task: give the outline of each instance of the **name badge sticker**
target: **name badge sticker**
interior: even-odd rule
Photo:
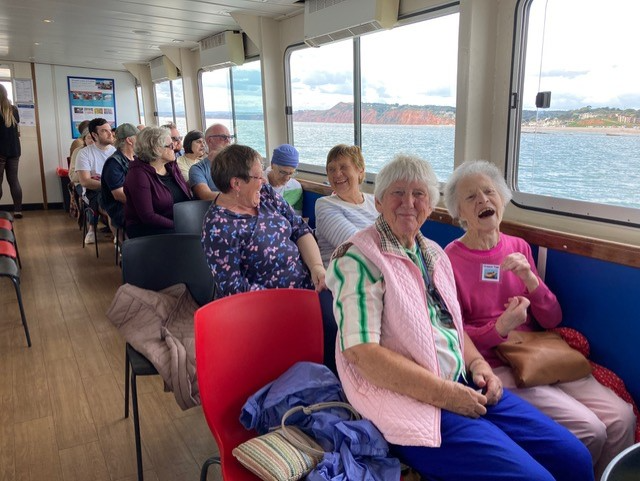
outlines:
[[[482,271],[481,280],[491,282],[499,282],[500,276],[500,265],[482,264]]]

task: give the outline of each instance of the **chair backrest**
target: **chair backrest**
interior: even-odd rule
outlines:
[[[183,202],[175,203],[173,211],[174,227],[176,233],[195,234],[201,235],[204,217],[211,204],[211,200],[193,200]]]
[[[216,300],[195,312],[195,333],[197,374],[202,406],[207,422],[216,439],[220,454],[223,479],[238,480],[253,480],[258,479],[239,464],[231,454],[232,449],[256,434],[245,429],[239,422],[240,411],[249,396],[268,383],[276,379],[295,363],[301,361],[322,362],[323,356],[322,317],[317,293],[311,290],[289,289],[272,289],[238,294]]]
[[[637,481],[640,477],[640,443],[637,443],[620,452],[609,464],[605,470],[601,478],[601,481]]]
[[[203,305],[212,300],[214,296],[214,281],[212,273],[207,264],[201,244],[199,235],[181,234],[165,234],[127,239],[122,246],[122,266],[123,282],[147,289],[157,291],[178,283],[186,284],[193,298],[199,305]]]

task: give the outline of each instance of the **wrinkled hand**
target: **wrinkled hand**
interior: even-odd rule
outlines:
[[[527,317],[527,309],[531,303],[526,297],[520,296],[515,296],[508,299],[510,300],[505,306],[505,310],[501,316],[499,316],[496,322],[496,329],[502,336],[506,336],[512,330],[524,323]]]
[[[483,360],[479,360],[471,364],[472,369],[471,373],[474,384],[483,390],[487,399],[487,405],[494,405],[501,399],[503,392],[503,388],[501,380],[496,376],[488,363]]]
[[[327,289],[325,282],[326,271],[323,265],[317,265],[311,266],[310,270],[312,281],[317,292]]]
[[[501,269],[505,271],[511,271],[524,282],[530,292],[534,290],[539,284],[538,278],[533,272],[530,264],[527,259],[523,254],[516,252],[505,257],[501,265]]]
[[[455,381],[443,381],[437,406],[457,414],[473,418],[477,418],[486,413],[487,397],[471,388]]]

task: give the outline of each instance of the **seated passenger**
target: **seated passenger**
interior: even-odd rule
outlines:
[[[213,180],[220,190],[205,217],[202,238],[203,248],[217,285],[219,297],[247,291],[274,288],[292,288],[323,289],[325,272],[317,245],[309,227],[265,181],[260,154],[248,146],[232,145],[219,152],[212,167]]]
[[[184,155],[181,155],[176,161],[179,167],[184,180],[188,183],[189,173],[189,169],[199,160],[204,157],[206,153],[205,148],[205,143],[203,133],[197,130],[189,131],[184,139]]]
[[[127,123],[123,123],[116,128],[115,137],[115,143],[116,151],[112,156],[107,159],[103,168],[101,179],[102,199],[104,208],[108,215],[111,229],[115,236],[117,228],[123,229],[124,225],[124,207],[126,203],[126,197],[124,191],[124,182],[129,169],[129,162],[134,160],[134,148],[138,131],[132,124]]]
[[[70,158],[76,149],[86,146],[83,137],[83,133],[86,129],[88,132],[89,120],[83,120],[78,124],[77,129],[79,133],[79,136],[73,140],[70,146]]]
[[[334,192],[331,196],[322,197],[316,201],[315,207],[316,227],[316,235],[324,264],[327,265],[334,249],[345,241],[358,231],[373,224],[379,214],[376,210],[373,196],[360,192],[360,185],[365,179],[365,163],[360,147],[340,144],[332,148],[328,154],[326,164],[326,168],[328,180]]]
[[[230,144],[234,137],[229,132],[226,126],[219,124],[214,124],[207,128],[204,135],[208,150],[207,156],[192,166],[189,171],[189,185],[192,189],[195,197],[202,200],[213,200],[217,195],[218,189],[212,179],[211,174],[211,166],[218,152]]]
[[[282,196],[298,215],[302,215],[302,208],[303,192],[301,184],[294,178],[299,161],[299,154],[296,148],[288,144],[284,144],[274,149],[271,161],[271,166],[266,170],[267,180],[276,192]]]
[[[126,234],[129,238],[174,232],[173,213],[173,204],[191,199],[191,193],[182,176],[174,159],[173,143],[168,128],[148,127],[138,133],[135,148],[136,160],[129,165],[129,170],[124,183],[124,193],[127,200],[125,206]]]
[[[570,432],[516,396],[503,389],[499,379],[463,330],[452,271],[448,258],[437,244],[421,235],[420,229],[437,203],[439,194],[437,178],[428,163],[415,157],[399,156],[383,167],[377,177],[375,189],[376,206],[381,215],[373,225],[360,231],[336,250],[327,273],[327,285],[334,295],[334,312],[339,329],[336,358],[338,373],[349,402],[366,418],[372,421],[391,445],[391,452],[427,479],[450,480],[594,480],[589,452]]]
[[[529,244],[524,240],[501,233],[499,229],[505,206],[511,198],[511,193],[497,167],[487,161],[467,161],[455,170],[445,188],[445,202],[452,217],[458,220],[465,232],[461,238],[450,243],[445,250],[452,264],[465,330],[491,365],[504,385],[570,430],[586,445],[591,453],[598,480],[609,462],[621,451],[634,443],[635,418],[632,407],[594,379],[592,375],[576,381],[528,388],[517,388],[511,369],[500,361],[493,348],[505,341],[511,330],[536,330],[556,327],[562,320],[561,308],[555,296],[538,275]],[[498,275],[490,278],[485,273],[486,266],[495,266]]]

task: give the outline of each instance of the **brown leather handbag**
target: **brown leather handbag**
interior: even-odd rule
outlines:
[[[585,377],[591,373],[591,366],[588,360],[579,352],[570,347],[558,334],[545,331],[541,332],[519,331],[514,330],[509,333],[508,340],[497,346],[496,351],[499,358],[511,367],[518,387],[529,387],[573,381]]]

